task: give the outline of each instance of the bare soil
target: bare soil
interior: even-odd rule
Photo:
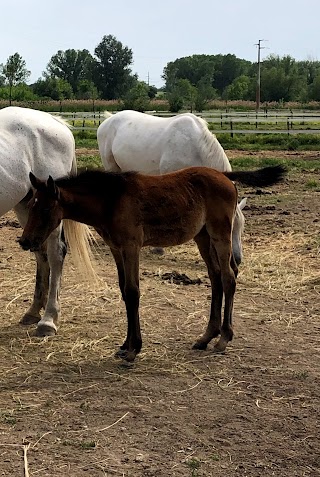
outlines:
[[[143,349],[133,366],[126,366],[113,356],[124,337],[126,327],[125,310],[118,290],[115,267],[109,252],[101,242],[97,263],[102,282],[94,289],[81,281],[67,256],[61,295],[62,315],[57,337],[42,339],[34,338],[34,327],[22,327],[17,323],[27,307],[33,292],[35,262],[32,255],[22,251],[15,241],[21,232],[12,212],[0,219],[0,307],[2,316],[0,338],[0,476],[27,476],[26,465],[33,477],[83,476],[178,477],[217,476],[286,477],[320,476],[319,410],[320,376],[320,282],[319,261],[320,193],[315,184],[319,177],[311,173],[291,173],[284,184],[265,191],[242,189],[240,195],[248,197],[244,243],[244,260],[239,273],[234,316],[234,339],[222,356],[213,353],[211,344],[206,352],[192,350],[192,344],[205,328],[209,311],[210,295],[209,281],[205,267],[193,243],[170,249],[162,256],[155,255],[148,249],[143,250],[141,258],[141,314]]]

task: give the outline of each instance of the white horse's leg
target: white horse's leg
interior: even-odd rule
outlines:
[[[48,261],[50,269],[49,286],[48,298],[43,318],[38,323],[36,332],[37,336],[51,336],[55,334],[57,330],[57,323],[59,318],[60,306],[60,290],[62,273],[64,260],[66,253],[66,245],[62,237],[62,225],[61,225],[52,232],[47,240],[47,251]]]
[[[33,301],[29,309],[21,319],[20,323],[24,325],[29,325],[33,324],[38,323],[41,318],[40,311],[45,308],[47,301],[48,292],[49,286],[49,278],[50,270],[46,250],[46,246],[39,252],[35,252],[37,263],[36,280]]]
[[[50,271],[46,251],[46,245],[44,245],[40,251],[35,253],[37,264],[36,279],[34,295],[32,303],[30,307],[23,317],[21,318],[20,323],[26,325],[37,323],[41,318],[40,312],[42,308],[45,308],[49,285],[49,275]],[[27,221],[28,215],[27,203],[28,201],[28,196],[16,206],[14,208],[16,215],[21,226],[24,227]]]
[[[57,328],[56,324],[58,320],[60,309],[59,299],[60,295],[60,287],[63,264],[66,253],[66,246],[61,236],[62,227],[61,225],[52,232],[40,252],[35,252],[37,263],[37,268],[36,281],[33,301],[29,309],[19,322],[26,325],[38,323],[36,334],[39,336],[46,336],[55,335]],[[28,198],[24,198],[14,209],[20,224],[23,228],[27,222],[28,214],[27,206]],[[41,320],[40,312],[44,307],[44,315]]]

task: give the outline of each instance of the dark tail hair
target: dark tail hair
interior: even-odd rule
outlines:
[[[282,181],[287,171],[286,167],[280,165],[262,168],[254,171],[236,171],[224,172],[224,175],[228,177],[230,180],[238,182],[244,185],[255,187],[265,187],[273,185]]]

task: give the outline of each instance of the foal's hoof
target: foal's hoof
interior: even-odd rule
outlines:
[[[164,249],[159,247],[154,247],[156,248],[152,248],[151,251],[153,254],[160,255],[164,255]]]
[[[39,325],[36,330],[36,336],[41,337],[51,336],[55,336],[56,332],[56,329],[48,325],[42,324],[43,325]]]
[[[125,356],[127,352],[125,349],[121,349],[121,347],[115,354],[115,356],[116,358],[125,359]]]
[[[216,353],[224,353],[226,349],[228,342],[228,341],[221,339],[214,345],[213,351]]]
[[[35,324],[39,322],[41,318],[39,314],[39,316],[35,316],[27,313],[21,318],[19,323],[23,325],[30,325]]]
[[[115,357],[123,359],[123,360],[128,362],[132,362],[134,361],[136,356],[136,352],[135,351],[131,351],[120,349],[115,353]]]
[[[207,343],[203,342],[200,340],[198,340],[193,346],[192,348],[194,349],[201,350],[206,350],[207,348]]]

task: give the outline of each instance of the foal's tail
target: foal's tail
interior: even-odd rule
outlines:
[[[239,182],[244,185],[256,187],[265,187],[273,185],[278,183],[282,181],[286,175],[287,169],[281,165],[271,166],[263,168],[253,171],[237,171],[223,172],[223,174],[233,181]]]

